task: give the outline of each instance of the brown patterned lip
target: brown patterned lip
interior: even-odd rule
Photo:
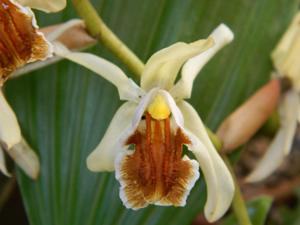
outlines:
[[[182,158],[182,150],[183,144],[190,144],[189,140],[182,132],[179,127],[175,132],[170,128],[170,119],[160,120],[155,120],[147,112],[144,130],[138,130],[128,139],[127,144],[134,145],[135,150],[133,154],[126,155],[121,161],[120,170],[120,180],[124,194],[126,198],[126,205],[135,209],[144,207],[150,204],[182,206],[185,202],[187,190],[191,180],[195,179],[195,169],[190,160]]]
[[[34,18],[29,12],[27,13],[27,9],[13,3],[9,0],[0,0],[0,85],[1,87],[10,74],[18,68],[29,62],[32,62],[38,60],[42,60],[48,57],[51,51],[51,47],[44,37],[43,34],[39,33],[36,27],[34,27],[33,22]]]

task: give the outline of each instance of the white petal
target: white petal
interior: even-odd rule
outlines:
[[[155,53],[150,58],[147,62],[145,68],[141,77],[141,87],[147,91],[155,87],[159,87],[167,90],[171,88],[181,67],[185,61],[194,56],[206,50],[213,45],[212,39],[208,39],[202,40],[188,44],[181,42],[176,43]]]
[[[198,142],[193,141],[193,145],[188,146],[195,156],[199,164],[204,176],[206,185],[207,187],[207,198],[204,211],[206,219],[210,222],[213,222],[219,219],[225,212],[219,212],[218,209],[220,191],[221,187],[219,182],[218,181],[219,177],[217,175],[214,167],[214,163],[211,158],[205,146],[198,140]],[[188,134],[189,138],[192,136]],[[187,134],[186,132],[185,130],[185,134]]]
[[[15,145],[6,152],[12,157],[15,162],[27,175],[33,179],[37,179],[40,171],[40,165],[39,160],[37,155],[26,142],[23,138],[19,143]]]
[[[59,11],[66,7],[66,0],[14,0],[24,6],[28,6],[27,7],[33,8],[44,11],[45,12],[54,12]]]
[[[5,158],[4,153],[0,145],[0,171],[5,175],[9,177],[12,175],[8,172],[8,171],[6,167]]]
[[[256,167],[252,172],[246,179],[247,182],[256,182],[260,181],[268,176],[276,170],[280,166],[284,159],[286,155],[290,152],[292,145],[297,125],[298,116],[300,111],[299,97],[298,97],[297,93],[291,91],[287,93],[280,105],[280,110],[281,126],[274,139],[265,154]]]
[[[95,55],[89,53],[71,52],[63,46],[56,43],[55,48],[55,53],[60,56],[66,58],[87,68],[99,75],[113,84],[118,88],[119,95],[121,100],[139,101],[139,99],[144,93],[132,80],[127,77],[121,69],[112,63],[106,60]]]
[[[20,142],[21,138],[21,133],[19,125],[16,117],[15,114],[7,102],[1,90],[0,91],[0,142],[5,149],[8,149],[19,142]]]
[[[194,80],[198,74],[207,62],[222,48],[233,40],[234,36],[231,30],[225,25],[221,24],[211,33],[210,37],[212,37],[214,41],[214,45],[206,51],[202,52],[198,55],[188,60],[184,65],[182,69],[182,74],[181,78],[171,90],[171,95],[177,100],[186,98],[190,98],[193,84]]]
[[[184,118],[184,125],[186,129],[187,129],[195,135],[204,146],[190,146],[194,149],[191,149],[195,155],[199,162],[204,174],[207,186],[207,202],[205,206],[205,215],[207,219],[211,222],[218,220],[219,218],[223,216],[230,206],[233,198],[234,192],[234,185],[233,180],[229,171],[225,164],[219,155],[211,142],[204,126],[200,118],[194,108],[188,103],[182,100],[178,105],[178,106],[182,113]],[[212,166],[208,165],[211,160]]]
[[[87,166],[89,170],[94,171],[114,171],[114,164],[117,154],[123,149],[120,143],[120,139],[125,136],[130,136],[126,133],[130,131],[132,121],[135,112],[137,108],[137,104],[130,102],[126,102],[121,106],[115,114],[104,136],[99,144],[93,152],[88,156],[87,161]]]

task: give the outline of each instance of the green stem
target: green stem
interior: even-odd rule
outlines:
[[[80,17],[84,20],[87,27],[88,32],[105,46],[114,54],[136,75],[141,76],[144,66],[142,61],[115,35],[107,26],[100,17],[95,9],[91,3],[87,0],[73,0],[73,3],[76,10]]]
[[[209,137],[211,141],[215,147],[218,151],[221,151],[222,147],[222,142],[215,133],[210,130],[210,129],[206,127],[206,130]]]
[[[237,177],[236,177],[233,169],[229,160],[226,156],[223,156],[223,160],[224,160],[227,166],[231,173],[232,177],[234,181],[235,188],[235,192],[232,204],[232,208],[237,219],[239,224],[242,225],[252,225],[252,223],[249,217],[249,215],[247,209],[246,204],[237,181]]]

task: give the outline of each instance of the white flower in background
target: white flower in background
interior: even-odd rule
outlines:
[[[136,209],[145,207],[149,204],[184,206],[188,195],[199,176],[199,164],[205,177],[207,188],[207,201],[205,207],[206,218],[210,221],[214,221],[220,218],[226,211],[230,205],[234,194],[234,184],[229,171],[214,147],[199,116],[196,111],[185,99],[191,96],[193,82],[200,70],[214,54],[233,39],[233,35],[229,28],[222,24],[205,40],[201,40],[188,44],[180,42],[157,52],[148,60],[142,74],[140,87],[127,77],[120,68],[106,60],[91,54],[71,52],[61,46],[57,46],[57,54],[88,68],[114,84],[118,89],[120,100],[127,100],[118,110],[114,116],[103,138],[100,143],[87,159],[87,167],[93,171],[116,171],[116,178],[120,183],[120,197],[126,207]],[[193,153],[197,160],[191,160],[187,155],[183,155],[182,147],[185,144]],[[181,78],[174,84],[178,73],[182,67]]]
[[[15,161],[30,177],[37,178],[39,171],[39,163],[38,158],[35,153],[22,138],[20,128],[15,115],[6,100],[2,92],[2,86],[12,72],[30,62],[38,60],[43,60],[52,55],[52,45],[45,39],[43,34],[38,31],[34,15],[30,9],[21,5],[20,2],[26,6],[35,7],[48,11],[58,10],[60,8],[65,4],[65,0],[61,1],[24,1],[0,0],[0,169],[4,174],[9,175],[5,165],[5,158],[3,152],[4,149]]]
[[[287,78],[291,85],[291,89],[286,92],[282,97],[279,107],[280,123],[280,127],[274,139],[270,145],[262,159],[259,162],[257,166],[251,174],[245,179],[249,182],[255,182],[260,181],[268,176],[280,166],[286,155],[288,155],[291,149],[298,122],[300,118],[300,100],[299,96],[300,90],[300,61],[299,63],[300,55],[300,13],[297,13],[287,31],[273,52],[272,55],[273,62],[278,74],[281,78]]]

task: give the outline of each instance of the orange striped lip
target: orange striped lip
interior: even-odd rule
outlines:
[[[33,22],[33,16],[29,12],[27,13],[27,9],[13,3],[9,0],[0,0],[0,85],[2,85],[9,75],[18,68],[29,62],[44,59],[49,55],[51,47],[42,34],[38,32],[36,27],[34,27]]]
[[[120,181],[122,185],[122,194],[126,200],[125,205],[131,208],[142,208],[149,204],[170,205],[180,206],[184,205],[187,196],[186,192],[190,185],[190,181],[198,177],[198,168],[195,172],[195,162],[186,158],[182,159],[182,150],[183,144],[190,144],[190,140],[183,134],[179,127],[174,133],[170,126],[170,118],[162,120],[156,120],[151,117],[149,113],[146,113],[146,119],[142,121],[145,126],[140,126],[136,132],[128,139],[126,144],[130,145],[134,145],[134,150],[133,154],[128,154],[124,156],[120,162]]]

